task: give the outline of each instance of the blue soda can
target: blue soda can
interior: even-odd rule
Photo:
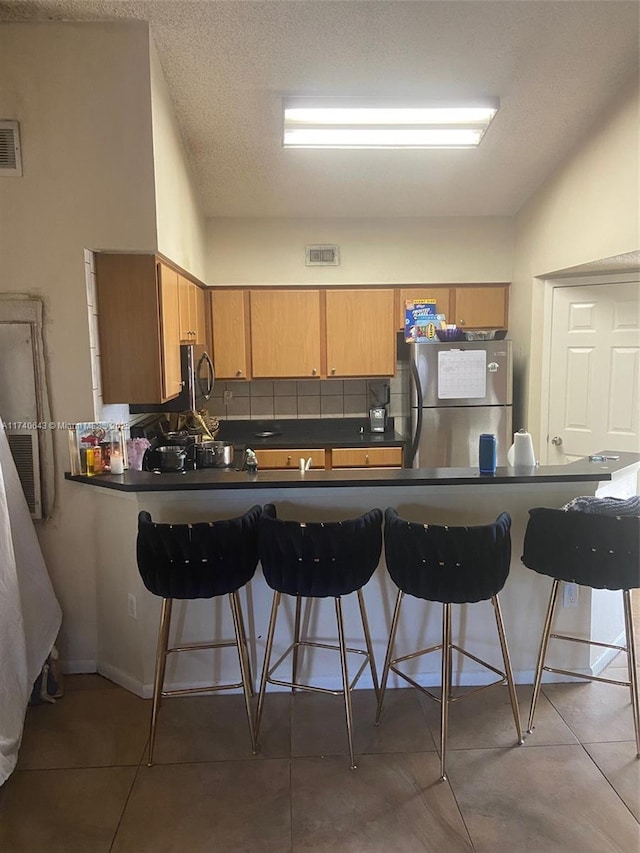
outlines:
[[[481,474],[495,474],[497,457],[497,441],[495,435],[491,434],[481,434],[479,438],[479,470]]]

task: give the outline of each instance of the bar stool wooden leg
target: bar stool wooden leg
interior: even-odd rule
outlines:
[[[340,597],[335,597],[335,603],[342,676],[344,700],[350,759],[350,768],[355,770],[357,766],[354,759],[353,736],[353,722],[351,700],[351,695],[349,687],[346,646],[341,601]]]
[[[404,594],[400,589],[396,598],[396,602],[390,630],[390,634],[383,669],[375,721],[376,726],[380,724],[380,719],[392,657],[399,620],[400,610]]]
[[[248,656],[246,646],[246,639],[243,639],[242,633],[243,629],[239,598],[237,591],[229,594],[230,605],[233,619],[236,638],[236,642],[244,694],[247,717],[253,754],[257,753],[257,746],[252,714],[251,701],[250,673],[248,665]]]
[[[362,620],[364,636],[369,659],[369,663],[371,672],[376,700],[378,700],[380,693],[371,638],[362,589],[356,591]]]
[[[153,754],[155,741],[157,717],[164,683],[171,617],[172,599],[163,598],[162,603],[156,657],[152,705],[148,755],[147,765],[151,768],[153,761]]]
[[[258,701],[255,724],[256,747],[259,752],[259,730],[261,722],[266,686],[268,675],[278,608],[281,598],[281,593],[274,592],[266,644],[264,660],[260,684]]]
[[[517,736],[517,741],[521,746],[524,742],[523,737],[517,697],[508,647],[498,595],[496,594],[492,599],[504,665],[507,682]]]
[[[623,590],[623,596],[625,623],[625,632],[627,648],[627,655],[629,676],[636,743],[636,757],[640,758],[640,713],[639,690],[637,668],[637,659],[635,643],[635,633],[631,603],[631,594],[630,590]]]
[[[451,674],[452,670],[451,661],[451,603],[443,603],[442,641],[442,679],[441,698],[441,745],[440,775],[443,782],[447,780],[445,768],[448,727],[448,714],[451,689]]]
[[[547,652],[551,629],[558,597],[559,585],[559,581],[554,579],[552,587],[546,616],[543,629],[540,647],[537,661],[532,698],[527,727],[527,732],[532,733],[534,727],[533,722],[541,685],[542,674]]]
[[[297,683],[298,663],[299,659],[300,639],[301,611],[301,606],[302,600],[300,596],[296,596],[293,645],[292,662],[292,683],[291,692],[295,694],[295,684]]]

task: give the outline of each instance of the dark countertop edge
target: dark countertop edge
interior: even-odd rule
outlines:
[[[182,474],[152,474],[147,472],[129,471],[123,475],[73,476],[67,472],[64,477],[69,481],[125,492],[192,491],[202,490],[316,488],[413,487],[493,485],[568,483],[610,481],[622,470],[640,462],[640,454],[620,453],[620,460],[608,466],[581,460],[564,465],[538,467],[527,473],[508,468],[498,468],[494,476],[481,475],[473,469],[463,468],[431,469],[398,469],[310,471],[303,474],[298,471],[260,471],[256,474],[218,469],[208,469]]]

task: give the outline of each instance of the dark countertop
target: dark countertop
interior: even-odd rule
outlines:
[[[406,442],[403,437],[395,432],[393,418],[389,418],[389,428],[383,433],[373,433],[369,431],[369,420],[364,418],[326,419],[312,419],[250,420],[235,420],[221,421],[216,439],[233,443],[237,447],[257,449],[298,448],[370,447],[375,446],[404,447]],[[267,431],[274,434],[267,436],[256,435]]]
[[[618,460],[606,462],[590,462],[587,458],[564,465],[524,468],[498,467],[494,476],[480,475],[477,469],[464,468],[408,469],[368,469],[312,470],[305,472],[260,470],[255,474],[233,469],[206,469],[174,474],[158,474],[128,469],[123,475],[73,476],[65,473],[65,479],[94,486],[128,492],[245,489],[303,488],[412,487],[498,485],[529,484],[533,486],[554,483],[609,481],[626,468],[640,464],[640,454],[604,450],[600,454],[620,456]]]

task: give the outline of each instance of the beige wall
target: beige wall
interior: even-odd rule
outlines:
[[[158,53],[152,40],[150,41],[151,100],[153,140],[153,162],[155,182],[158,250],[200,279],[205,279],[205,223],[196,189],[191,177],[184,148],[167,88]]]
[[[479,218],[359,220],[344,219],[260,220],[209,219],[207,234],[207,283],[213,285],[307,284],[312,285],[511,281],[513,225],[511,218]],[[340,248],[340,265],[336,267],[305,267],[305,245],[325,243],[338,244]]]
[[[511,289],[510,318],[511,336],[514,341],[514,366],[522,391],[521,407],[523,424],[528,426],[538,443],[547,437],[540,427],[541,405],[547,394],[542,373],[542,324],[544,293],[542,278],[551,272],[640,249],[640,154],[639,91],[635,81],[614,100],[609,112],[587,133],[585,141],[539,189],[516,216],[513,284]]]
[[[24,176],[0,179],[0,223],[1,290],[26,292],[44,301],[46,358],[53,420],[70,422],[93,418],[93,406],[84,261],[84,248],[155,249],[156,229],[152,150],[148,31],[143,24],[0,24],[0,116],[20,121]],[[90,516],[85,489],[62,479],[69,462],[65,433],[55,434],[57,505],[52,519],[37,528],[46,560],[63,612],[61,656],[78,664],[95,659],[95,525],[110,522]]]

